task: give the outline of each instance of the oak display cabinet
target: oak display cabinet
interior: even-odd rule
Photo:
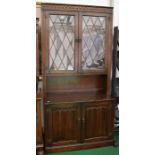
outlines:
[[[44,100],[45,128],[45,152],[58,152],[72,150],[98,147],[112,145],[114,142],[113,137],[114,115],[114,101],[111,97],[111,67],[112,59],[111,61],[112,47],[112,7],[106,7],[77,5],[55,4],[43,3],[42,6],[42,29],[41,27],[42,45],[43,95]]]

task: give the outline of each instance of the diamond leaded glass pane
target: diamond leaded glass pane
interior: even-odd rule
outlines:
[[[83,29],[82,38],[82,68],[83,70],[98,69],[103,69],[104,67],[104,60],[105,42],[105,17],[86,16],[85,16],[83,16],[82,29]]]
[[[74,70],[74,16],[64,15],[50,15],[49,18],[49,71],[54,70]]]

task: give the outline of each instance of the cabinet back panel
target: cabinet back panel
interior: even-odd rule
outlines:
[[[90,75],[88,76],[62,76],[64,77],[56,76],[52,77],[50,76],[46,77],[46,92],[50,93],[57,92],[77,92],[96,91],[104,91],[105,93],[106,87],[106,76],[104,75]]]

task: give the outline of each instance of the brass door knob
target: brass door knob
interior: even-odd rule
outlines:
[[[41,81],[43,80],[43,77],[42,76],[38,76],[38,80]]]

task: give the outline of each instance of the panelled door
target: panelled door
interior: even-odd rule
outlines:
[[[113,111],[111,106],[106,102],[100,101],[102,102],[91,102],[86,103],[83,105],[82,118],[83,122],[82,127],[82,138],[84,142],[101,141],[109,138],[109,136],[112,136],[113,130],[113,124],[110,122],[113,122]]]
[[[78,143],[80,139],[80,107],[78,104],[74,103],[61,103],[63,104],[47,105],[45,107],[45,145],[48,146],[56,146],[73,144]]]

